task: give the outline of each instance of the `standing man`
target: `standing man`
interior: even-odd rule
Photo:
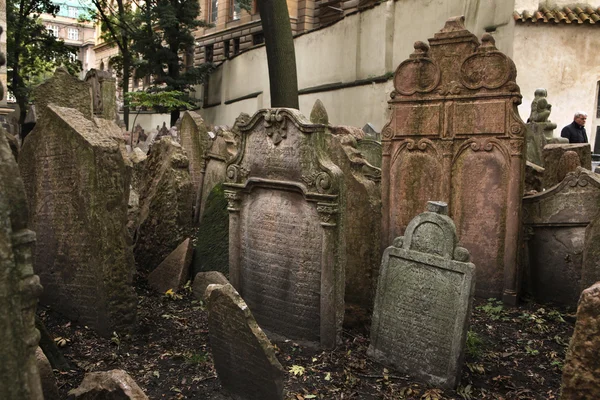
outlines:
[[[574,121],[570,124],[564,127],[561,132],[561,137],[567,138],[569,141],[569,143],[588,143],[587,135],[584,126],[586,122],[587,116],[586,112],[579,111],[574,114]]]

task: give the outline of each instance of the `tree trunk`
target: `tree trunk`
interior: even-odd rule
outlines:
[[[296,63],[293,38],[286,0],[257,0],[265,41],[269,74],[271,102],[271,107],[299,108],[298,89]]]
[[[122,85],[123,99],[123,118],[126,130],[129,131],[129,102],[126,94],[128,93],[130,76],[131,60],[131,53],[128,46],[129,42],[128,36],[121,29],[121,49],[123,60],[123,81]],[[119,16],[122,20],[126,14],[125,11],[123,0],[118,0],[118,8]],[[130,137],[134,137],[132,133]]]

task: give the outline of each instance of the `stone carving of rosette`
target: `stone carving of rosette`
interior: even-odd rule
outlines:
[[[428,56],[429,47],[425,42],[417,41],[414,45],[415,51],[411,54],[409,59],[401,63],[396,70],[394,80],[395,91],[401,95],[410,96],[416,93],[427,93],[432,91],[438,86],[441,77],[441,73],[437,65]]]

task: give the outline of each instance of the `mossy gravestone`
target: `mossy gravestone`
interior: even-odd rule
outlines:
[[[218,271],[228,276],[229,271],[229,217],[227,209],[227,201],[221,184],[218,184],[210,193],[207,200],[205,209],[198,229],[196,238],[192,264],[192,276],[196,276],[197,272]]]
[[[116,138],[119,128],[111,121],[86,119],[78,110],[49,105],[34,129],[26,138],[19,161],[19,167],[25,183],[30,209],[30,226],[36,231],[38,239],[35,250],[35,268],[45,288],[41,301],[75,321],[91,327],[102,335],[109,336],[115,331],[122,332],[130,329],[136,318],[137,298],[132,286],[134,262],[126,228],[130,177],[130,169],[123,157],[119,143]]]
[[[474,287],[474,276],[475,266],[469,262],[469,254],[467,250],[457,245],[456,229],[453,222],[447,215],[447,205],[443,203],[428,202],[428,211],[417,216],[408,225],[405,236],[397,238],[384,252],[378,285],[371,329],[371,342],[367,355],[385,365],[391,365],[400,371],[434,386],[453,389],[458,383],[461,371]]]
[[[283,381],[285,374],[283,368],[277,359],[273,347],[265,334],[257,324],[250,310],[244,301],[230,284],[224,285],[208,285],[206,292],[208,310],[208,324],[210,344],[218,377],[226,390],[237,400],[283,400]]]

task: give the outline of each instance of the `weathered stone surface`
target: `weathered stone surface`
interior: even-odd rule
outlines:
[[[92,91],[92,100],[93,112],[97,117],[115,121],[117,117],[116,92],[116,80],[110,72],[96,69],[90,69],[86,74],[84,81],[90,84]]]
[[[577,318],[573,335],[571,339],[563,370],[560,400],[592,400],[600,398],[600,359],[598,355],[600,351],[600,281],[582,292],[577,309]]]
[[[474,287],[475,266],[469,262],[469,251],[457,245],[456,229],[452,220],[447,215],[447,207],[444,203],[430,204],[427,211],[417,216],[409,223],[404,237],[400,237],[384,252],[376,297],[371,330],[371,342],[367,354],[381,363],[394,366],[401,372],[415,377],[435,386],[453,389],[458,383],[461,371]]]
[[[560,137],[554,137],[554,129],[556,129],[556,124],[549,121],[549,117],[551,112],[551,104],[548,103],[546,89],[540,88],[535,91],[535,96],[531,106],[531,112],[527,125],[528,129],[526,133],[527,147],[527,161],[531,162],[539,166],[544,166],[542,155],[542,150],[545,145],[556,143],[568,143],[567,139]]]
[[[55,70],[54,76],[38,86],[33,90],[33,94],[36,104],[36,113],[38,120],[45,112],[49,104],[78,110],[86,119],[93,120],[92,86],[89,83],[82,81],[68,73],[66,69],[60,67]]]
[[[0,128],[0,339],[0,398],[8,400],[43,400],[43,395],[36,363],[35,352],[39,339],[39,334],[34,323],[37,301],[42,289],[39,283],[39,278],[34,273],[31,257],[35,239],[35,233],[28,229],[28,211],[23,183],[19,175],[19,170],[4,133],[4,129]]]
[[[383,220],[382,250],[403,233],[410,220],[422,210],[429,199],[440,199],[451,205],[449,212],[455,223],[463,245],[468,248],[477,267],[477,296],[496,297],[510,303],[516,303],[518,239],[525,164],[525,125],[518,115],[517,105],[522,101],[516,81],[516,69],[513,61],[496,49],[493,36],[484,33],[481,42],[464,27],[464,17],[448,19],[444,28],[429,40],[429,45],[416,41],[414,53],[397,67],[390,101],[391,119],[382,131],[383,160],[382,169],[382,194]]]
[[[205,208],[208,197],[211,192],[216,186],[221,184],[225,181],[227,164],[237,153],[239,145],[239,134],[236,134],[237,126],[246,120],[246,114],[242,114],[236,121],[236,123],[230,131],[226,129],[216,129],[215,136],[204,158],[205,165],[200,178],[198,191],[196,197],[194,222],[199,223],[205,213]]]
[[[225,285],[229,284],[229,282],[225,276],[221,272],[215,271],[208,271],[206,272],[200,272],[196,274],[192,285],[194,297],[199,300],[205,300],[204,296],[206,292],[207,287],[212,284]]]
[[[527,160],[525,171],[525,186],[524,191],[527,195],[533,192],[541,192],[543,189],[543,182],[545,169]]]
[[[120,129],[111,121],[97,119],[93,121],[85,118],[78,110],[49,105],[34,129],[25,140],[19,162],[31,209],[30,224],[36,230],[38,239],[35,251],[35,267],[45,288],[41,300],[72,320],[91,327],[103,335],[111,335],[113,331],[122,332],[130,329],[135,320],[137,300],[132,284],[134,268],[132,253],[128,241],[126,228],[130,178],[130,166],[123,157],[122,144],[115,139]]]
[[[194,251],[192,273],[194,276],[198,273],[204,271],[218,271],[228,275],[229,271],[229,215],[227,210],[228,204],[221,184],[219,184],[209,193],[205,209],[197,231],[196,244]]]
[[[380,169],[382,165],[382,147],[381,142],[372,139],[364,138],[357,141],[357,148],[368,162],[372,165]]]
[[[598,252],[598,231],[600,203],[600,176],[579,167],[576,172],[571,173],[559,184],[546,191],[523,198],[523,222],[528,233],[526,237],[526,250],[528,251],[525,288],[532,293],[536,301],[572,306],[576,306],[581,290],[592,282],[600,280],[600,260]]]
[[[208,323],[210,344],[218,377],[226,390],[237,400],[253,400],[257,399],[272,400],[283,400],[283,381],[285,374],[283,368],[276,357],[274,349],[267,337],[257,324],[248,306],[231,285],[210,285],[205,293],[208,300]]]
[[[591,171],[591,149],[590,144],[568,144],[549,144],[543,147],[543,152],[544,166],[545,170],[544,175],[544,188],[547,189],[561,182],[569,172],[573,172],[580,166]]]
[[[160,293],[164,293],[171,288],[175,293],[186,283],[189,277],[189,271],[192,260],[193,248],[191,240],[188,238],[183,242],[157,267],[148,275],[148,283],[152,288]]]
[[[152,150],[146,162],[146,167],[141,180],[146,183],[140,190],[140,203],[139,222],[134,249],[136,263],[138,267],[147,270],[153,270],[184,240],[190,236],[192,228],[192,206],[193,200],[192,185],[188,168],[189,162],[180,145],[168,137],[163,137],[153,145]]]
[[[327,348],[334,347],[341,328],[344,313],[345,211],[344,183],[340,169],[331,162],[327,154],[325,126],[312,124],[295,109],[267,109],[258,111],[246,124],[240,126],[243,146],[227,168],[225,195],[229,202],[229,279],[252,309],[257,320],[265,330],[294,339],[316,342]]]
[[[327,147],[328,153],[332,160],[342,171],[346,190],[344,203],[346,208],[346,214],[353,216],[347,219],[345,226],[346,249],[345,288],[346,317],[352,320],[356,319],[354,315],[349,315],[357,306],[365,311],[372,310],[380,262],[381,202],[381,190],[380,186],[381,170],[371,165],[357,148],[356,130],[340,129],[336,127],[329,127],[335,133],[328,137]]]
[[[101,372],[91,372],[86,374],[82,382],[78,388],[69,391],[69,399],[86,400],[148,400],[148,398],[142,390],[126,371],[116,369],[111,371]]]
[[[324,105],[320,99],[317,99],[314,104],[310,116],[310,121],[315,124],[322,124],[327,125],[329,122],[328,118],[328,114]]]
[[[61,400],[58,390],[55,377],[50,363],[40,347],[37,347],[35,355],[36,355],[36,362],[40,377],[44,399],[45,400]]]
[[[206,166],[206,162],[204,158],[210,146],[212,141],[208,133],[208,128],[204,122],[200,114],[192,111],[185,111],[182,116],[180,133],[181,137],[181,144],[190,162],[189,168],[193,187],[194,200],[199,189],[203,173]]]

